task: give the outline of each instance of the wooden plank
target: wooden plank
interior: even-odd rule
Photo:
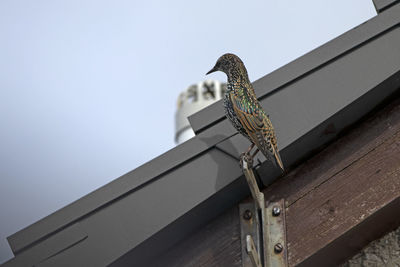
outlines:
[[[289,207],[287,216],[288,220],[287,236],[290,241],[288,245],[290,265],[295,265],[314,254],[316,250],[322,248],[354,227],[376,212],[400,197],[400,133],[398,132],[393,137],[352,163],[325,183],[314,189]]]
[[[400,225],[400,99],[396,98],[384,108],[376,112],[350,130],[339,139],[263,191],[266,199],[275,201],[281,198],[286,198],[286,218],[287,226],[288,258],[290,266],[335,266],[358,251],[369,242]],[[167,253],[158,259],[158,266],[241,266],[239,219],[238,210],[235,208],[218,217],[214,221],[198,231],[184,241],[178,244]]]
[[[266,199],[277,199],[283,197],[287,198],[287,231],[289,258],[290,266],[313,262],[312,257],[318,258],[317,252],[332,244],[350,231],[362,233],[355,228],[366,228],[362,224],[372,218],[380,227],[371,228],[374,224],[368,223],[370,231],[360,234],[358,240],[352,240],[350,247],[346,245],[346,250],[342,251],[343,247],[330,249],[334,255],[324,258],[322,263],[335,265],[354,253],[369,241],[386,231],[385,227],[391,228],[400,223],[400,216],[393,215],[386,220],[384,225],[376,215],[378,210],[385,214],[384,207],[391,207],[390,211],[400,213],[398,202],[400,195],[400,106],[397,100],[379,113],[364,122],[347,135],[333,144],[266,190]],[[358,237],[353,233],[354,238]]]

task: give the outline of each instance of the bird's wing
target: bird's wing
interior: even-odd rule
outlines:
[[[271,123],[259,104],[257,100],[245,95],[240,95],[230,94],[230,96],[233,108],[238,118],[246,132],[250,138],[253,142],[268,159],[275,163],[276,162],[283,171],[284,168],[276,144],[276,140],[274,130]]]

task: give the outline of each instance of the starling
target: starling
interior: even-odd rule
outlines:
[[[223,71],[227,76],[228,82],[226,91],[224,97],[223,103],[226,115],[238,132],[250,140],[251,145],[244,155],[248,156],[255,145],[258,148],[250,158],[251,159],[256,155],[259,150],[263,153],[265,157],[280,167],[283,172],[284,169],[277,146],[276,136],[271,122],[256,97],[254,89],[249,80],[246,68],[240,58],[233,54],[228,53],[221,56],[218,60],[215,65],[206,75],[216,71]]]

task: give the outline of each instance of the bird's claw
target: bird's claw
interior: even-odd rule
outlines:
[[[249,168],[252,168],[253,164],[253,159],[250,155],[249,153],[242,153],[240,156],[240,166],[243,170],[243,161],[246,161]]]

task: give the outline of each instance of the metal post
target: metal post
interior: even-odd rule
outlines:
[[[251,265],[255,267],[283,266],[287,266],[287,255],[285,230],[284,201],[282,200],[277,202],[271,203],[266,207],[264,195],[259,189],[254,174],[253,169],[249,167],[249,163],[245,157],[241,157],[241,164],[245,177],[250,189],[254,202],[254,215],[256,216],[250,216],[252,213],[248,203],[242,204],[240,208],[241,215],[242,247],[245,243],[247,256],[250,260],[242,256],[242,266],[247,267]],[[253,219],[254,218],[254,227],[249,226],[248,222]],[[258,243],[258,246],[255,245],[254,240]],[[244,249],[241,250],[243,254]]]

